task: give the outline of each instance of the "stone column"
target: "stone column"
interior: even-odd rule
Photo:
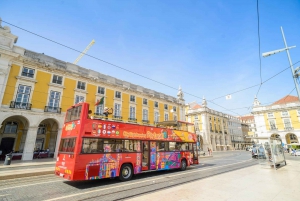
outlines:
[[[212,150],[215,151],[216,151],[216,144],[215,137],[213,135],[211,139],[212,141]]]
[[[33,158],[33,154],[35,146],[37,134],[37,131],[38,127],[29,127],[27,131],[27,135],[26,137],[25,144],[22,157],[22,160],[32,160]]]
[[[212,150],[211,141],[211,136],[209,128],[207,113],[205,110],[204,113],[201,114],[202,124],[202,133],[203,147],[203,151],[207,152],[208,148],[211,148]]]
[[[59,148],[61,137],[62,130],[60,127],[57,132],[56,145],[55,147],[54,158],[57,158]]]

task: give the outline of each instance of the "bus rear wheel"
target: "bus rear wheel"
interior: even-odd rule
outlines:
[[[119,179],[122,181],[127,181],[131,179],[133,175],[133,173],[132,166],[129,164],[125,164],[123,165],[122,165],[119,176]]]
[[[184,159],[182,160],[181,161],[180,170],[182,171],[186,170],[187,164],[185,159]]]

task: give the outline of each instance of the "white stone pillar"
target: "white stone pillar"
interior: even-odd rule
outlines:
[[[9,60],[5,59],[0,57],[0,104],[2,104],[2,102],[5,90],[6,89],[6,85],[8,77],[10,70]]]
[[[57,158],[59,148],[61,137],[62,130],[60,127],[57,132],[56,145],[55,147],[54,158]]]
[[[33,158],[33,154],[35,146],[37,134],[37,131],[38,127],[29,127],[27,131],[26,140],[25,139],[25,144],[22,157],[22,160],[32,160]]]

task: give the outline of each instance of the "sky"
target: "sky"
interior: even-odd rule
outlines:
[[[262,85],[258,93],[259,86],[236,93],[235,92],[263,82],[274,75],[289,67],[286,51],[264,58],[259,53],[259,38],[261,53],[285,48],[280,28],[282,25],[288,46],[298,46],[290,50],[292,63],[300,61],[300,1],[296,0],[283,1],[279,0],[266,1],[258,0],[259,14],[259,21],[257,11],[257,0],[216,0],[212,1],[202,0],[153,0],[149,1],[139,0],[116,1],[88,0],[83,1],[69,0],[52,1],[48,0],[40,1],[0,0],[0,16],[3,21],[1,26],[10,26],[12,33],[18,36],[17,45],[36,52],[43,53],[61,60],[72,63],[78,57],[79,53],[7,24],[6,22],[70,47],[82,52],[93,39],[97,42],[89,49],[88,54],[120,67],[118,68],[85,55],[77,64],[83,67],[90,69],[175,97],[181,85],[186,103],[195,101],[201,104],[203,96],[208,100],[208,107],[224,113],[235,115],[245,115],[251,113],[253,101],[256,94],[262,105],[268,105],[280,99],[289,94],[297,96],[291,70],[287,69]],[[233,97],[228,100],[224,97],[229,94]],[[299,62],[294,67],[300,66]]]

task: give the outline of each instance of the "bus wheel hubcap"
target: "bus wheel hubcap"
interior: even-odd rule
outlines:
[[[122,173],[124,178],[128,178],[130,175],[130,169],[127,167],[123,169]]]

